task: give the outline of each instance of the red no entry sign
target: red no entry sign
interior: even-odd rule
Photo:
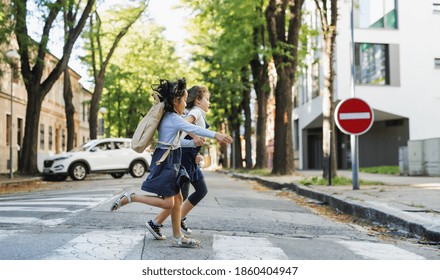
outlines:
[[[335,110],[335,121],[340,130],[346,134],[355,135],[359,135],[364,133],[368,131],[371,127],[373,123],[374,119],[374,115],[372,110],[368,104],[361,99],[357,98],[350,98],[342,101],[338,104]]]

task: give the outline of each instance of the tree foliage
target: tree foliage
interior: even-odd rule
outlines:
[[[150,95],[152,91],[151,86],[158,83],[160,79],[169,79],[173,80],[182,77],[186,77],[190,82],[192,79],[188,69],[177,55],[174,44],[166,39],[163,34],[163,28],[148,20],[142,20],[135,23],[133,27],[122,40],[119,48],[115,50],[115,54],[107,72],[103,94],[100,104],[101,107],[107,108],[107,112],[105,116],[105,121],[107,124],[107,134],[110,136],[116,136],[131,137],[139,122],[142,116],[146,114],[151,106],[153,100]]]
[[[103,90],[105,81],[106,72],[110,62],[119,44],[122,39],[137,20],[141,17],[147,6],[145,1],[140,0],[138,1],[132,1],[128,4],[117,4],[106,10],[101,13],[98,9],[91,15],[87,35],[88,41],[87,48],[88,54],[84,60],[90,65],[91,73],[94,83],[94,88],[91,102],[89,118],[90,139],[97,139],[97,126],[99,105]]]
[[[260,77],[251,77],[251,73],[255,75],[255,71],[250,72],[251,61],[263,64],[267,59],[267,50],[262,42],[264,41],[264,33],[258,28],[264,26],[264,16],[257,11],[262,9],[263,1],[246,1],[218,0],[216,1],[184,1],[193,11],[194,17],[192,26],[193,36],[190,44],[194,46],[193,58],[195,66],[201,74],[204,83],[209,85],[212,93],[212,118],[217,125],[227,121],[230,130],[236,137],[235,142],[235,166],[239,168],[242,164],[240,130],[240,126],[245,122],[246,167],[252,167],[252,160],[251,133],[253,133],[251,123],[250,93],[253,88],[263,86],[255,83]],[[262,144],[256,147],[265,153],[265,137],[262,137]],[[261,110],[261,117],[266,115],[265,105]]]

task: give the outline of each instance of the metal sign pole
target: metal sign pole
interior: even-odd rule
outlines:
[[[359,190],[358,168],[358,135],[351,135],[351,146],[352,170],[352,178],[353,190]]]
[[[359,190],[358,173],[358,135],[350,135],[351,144],[351,148],[352,170],[352,176],[353,190]],[[352,68],[351,75],[351,93],[352,97],[355,97],[355,83],[354,79],[355,75],[355,68],[354,59],[355,53],[354,30],[354,11],[353,0],[351,0],[351,64]]]

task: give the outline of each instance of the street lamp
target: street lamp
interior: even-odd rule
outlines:
[[[12,138],[13,130],[13,88],[14,76],[15,62],[20,59],[20,55],[14,50],[9,50],[6,54],[6,56],[9,60],[10,65],[11,69],[11,83],[10,104],[10,109],[11,113],[10,120],[10,132],[9,136],[10,152],[10,177],[12,180],[13,176],[13,147],[12,142],[13,136]]]

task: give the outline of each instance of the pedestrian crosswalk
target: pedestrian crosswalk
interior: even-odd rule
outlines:
[[[122,191],[119,189],[106,188],[83,191],[54,192],[42,194],[33,194],[16,196],[0,197],[0,247],[8,245],[15,240],[26,240],[31,236],[36,236],[32,226],[54,227],[61,224],[81,212],[98,206],[115,198],[114,193]],[[144,228],[119,228],[115,227],[97,229],[84,227],[79,229],[77,233],[58,231],[49,232],[57,242],[49,251],[45,251],[38,255],[37,259],[60,260],[112,260],[141,259],[150,257],[145,252],[154,254],[152,250],[173,252],[169,242],[155,240]],[[290,242],[289,237],[279,236],[275,237],[240,235],[234,233],[224,234],[220,232],[205,232],[199,237],[203,237],[202,249],[210,252],[206,259],[219,260],[289,260],[289,256],[299,256],[291,252],[296,249],[292,246],[282,247],[283,242]],[[367,240],[336,239],[327,241],[332,244],[332,249],[337,247],[351,252],[359,259],[382,260],[424,260],[424,257],[401,248],[396,245]],[[0,259],[8,259],[7,251],[0,249]],[[37,251],[41,248],[36,244],[34,249],[26,247],[26,250]],[[322,255],[322,259],[329,259],[331,255]],[[186,257],[188,252],[180,250]],[[54,234],[60,234],[61,238],[57,238]],[[197,259],[197,253],[191,252]],[[143,249],[148,248],[149,252]]]
[[[143,230],[137,229],[105,230],[93,230],[80,234],[51,251],[42,255],[37,259],[54,260],[111,260],[144,259],[143,253],[145,248],[150,248],[151,241],[155,243],[154,251],[175,250],[168,242],[156,240]],[[203,244],[203,247],[211,246],[212,253],[210,259],[215,260],[289,260],[288,251],[285,252],[286,248],[281,248],[273,245],[270,238],[215,234],[212,237],[212,244]],[[334,241],[336,243],[358,255],[359,259],[370,260],[424,260],[424,257],[409,251],[400,248],[395,245],[365,241],[348,241]],[[15,236],[30,234],[24,230],[0,230],[0,243],[5,239]],[[5,257],[0,254],[0,259]],[[193,253],[195,249],[189,249]],[[324,254],[322,257],[327,258]]]
[[[35,194],[0,197],[0,224],[37,225],[54,226],[62,223],[71,216],[85,210],[90,209],[108,200],[113,195],[113,191],[110,187],[105,189],[99,189],[92,191],[80,191],[58,192],[53,192],[49,194]],[[49,219],[47,213],[54,213]]]

